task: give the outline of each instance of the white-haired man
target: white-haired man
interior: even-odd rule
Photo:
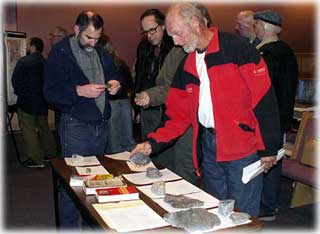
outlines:
[[[193,130],[193,160],[197,173],[202,175],[203,188],[218,199],[235,199],[236,207],[254,217],[258,217],[262,187],[262,175],[255,178],[247,184],[243,184],[241,180],[243,167],[244,167],[260,159],[266,164],[265,170],[269,170],[276,161],[275,157],[280,139],[279,122],[275,97],[268,74],[266,65],[259,55],[258,51],[245,40],[233,35],[221,32],[215,27],[208,28],[195,3],[182,2],[170,7],[166,19],[166,27],[169,35],[173,38],[175,45],[181,46],[189,55],[179,67],[169,91],[166,103],[168,119],[162,128],[148,135],[147,141],[137,145],[131,154],[138,152],[148,155],[157,151],[169,144],[180,135],[192,124]],[[197,147],[202,148],[198,158]],[[257,150],[261,150],[261,159],[257,154]]]

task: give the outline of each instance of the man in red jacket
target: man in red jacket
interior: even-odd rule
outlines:
[[[184,3],[175,4],[169,9],[166,20],[166,27],[175,44],[181,46],[189,55],[180,65],[171,86],[166,103],[168,118],[163,127],[148,135],[147,141],[138,145],[131,153],[141,152],[146,155],[157,152],[168,145],[191,125],[193,129],[193,162],[198,174],[202,175],[203,189],[219,199],[235,199],[235,206],[241,210],[248,213],[252,216],[258,217],[262,185],[262,175],[256,177],[247,184],[243,184],[241,180],[243,168],[259,159],[265,163],[265,171],[269,170],[276,162],[277,147],[280,139],[278,112],[275,96],[271,85],[267,67],[256,49],[248,41],[237,36],[221,32],[215,27],[207,28],[199,11],[194,3]],[[199,144],[202,153],[197,156],[197,148]],[[261,159],[256,151],[260,151]]]

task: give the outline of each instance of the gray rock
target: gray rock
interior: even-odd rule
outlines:
[[[129,158],[129,161],[138,165],[144,165],[148,164],[151,160],[150,157],[147,156],[141,153],[137,153],[133,155]]]
[[[197,199],[193,199],[183,195],[178,195],[166,194],[164,198],[164,202],[168,203],[174,208],[188,208],[199,207],[203,205],[204,203],[204,202]]]
[[[225,217],[229,217],[231,214],[234,208],[235,200],[231,199],[227,199],[225,200],[220,200],[218,206],[218,213],[223,216]]]
[[[250,215],[248,213],[240,212],[235,212],[231,214],[230,217],[230,218],[235,225],[237,225],[245,222],[250,219]]]
[[[158,178],[162,177],[162,175],[160,171],[156,168],[152,167],[148,167],[146,172],[146,176],[149,178]]]
[[[217,226],[221,224],[221,222],[218,216],[214,214],[209,212],[205,209],[201,208],[194,208],[186,210],[185,210],[172,213],[166,213],[164,216],[164,220],[170,224],[175,227],[182,228],[189,232],[201,231],[205,231],[211,229],[215,226]]]
[[[165,194],[165,182],[163,181],[156,181],[158,182],[154,182],[151,187],[151,192],[159,196],[164,196]]]

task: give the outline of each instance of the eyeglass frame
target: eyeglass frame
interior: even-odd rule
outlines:
[[[150,28],[150,29],[146,31],[142,29],[141,28],[140,34],[143,35],[147,35],[149,33],[152,35],[156,33],[157,32],[157,28],[161,25],[159,24],[157,24],[157,26],[153,28]]]

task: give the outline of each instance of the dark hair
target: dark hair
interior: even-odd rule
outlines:
[[[82,11],[78,16],[75,23],[79,28],[81,32],[85,30],[88,26],[90,24],[92,24],[96,30],[102,28],[104,24],[103,18],[98,14],[91,11]]]
[[[31,39],[30,37],[30,47],[33,46],[35,47],[38,52],[42,53],[44,48],[44,44],[42,40],[40,38],[36,37],[32,37]]]
[[[141,15],[140,20],[141,22],[145,17],[150,16],[154,16],[156,21],[159,25],[164,25],[165,23],[165,16],[160,10],[156,9],[148,9]]]

